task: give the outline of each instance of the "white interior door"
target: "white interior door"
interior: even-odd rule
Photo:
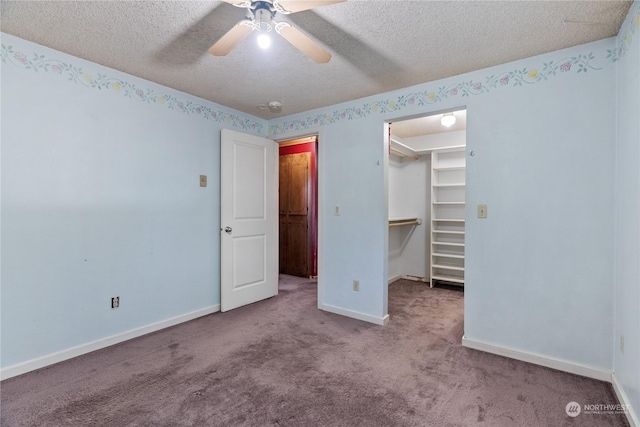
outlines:
[[[278,155],[275,141],[224,129],[221,136],[221,311],[226,311],[277,295],[278,289]]]

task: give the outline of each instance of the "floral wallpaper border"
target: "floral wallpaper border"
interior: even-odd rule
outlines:
[[[378,114],[397,112],[407,107],[434,104],[453,97],[465,97],[484,94],[501,87],[531,85],[554,77],[561,73],[585,73],[591,70],[602,70],[592,64],[596,58],[593,52],[565,58],[557,61],[544,62],[540,67],[518,69],[485,77],[484,81],[478,80],[470,80],[430,89],[403,94],[394,99],[386,99],[315,114],[302,118],[287,120],[269,124],[268,135],[276,135],[291,131],[303,130],[335,123],[342,120],[352,120]],[[229,124],[236,128],[263,134],[263,124],[248,118],[190,101],[185,101],[163,92],[152,89],[144,89],[129,82],[100,73],[90,72],[66,62],[35,53],[29,55],[16,49],[11,45],[1,44],[0,57],[3,64],[10,64],[23,69],[66,76],[69,81],[89,88],[120,93],[124,96],[151,104],[159,104],[180,113],[197,115],[207,120]],[[607,49],[606,59],[613,63],[623,58],[627,53],[640,26],[640,3],[636,1],[617,37],[617,46],[613,49]]]
[[[183,100],[163,92],[152,89],[145,89],[127,81],[100,73],[95,73],[75,66],[70,63],[51,58],[34,52],[30,55],[16,49],[10,44],[1,44],[0,58],[3,64],[11,64],[22,69],[59,75],[72,82],[88,88],[121,93],[123,96],[150,104],[156,104],[163,105],[167,108],[181,113],[200,116],[204,119],[227,124],[239,129],[264,134],[264,125],[248,118],[243,118],[238,115],[229,113],[221,109],[215,109],[199,103]]]
[[[632,44],[635,34],[640,28],[640,3],[635,1],[629,13],[629,17],[624,22],[617,38],[617,44],[616,49],[607,49],[607,58],[614,62],[619,60],[625,56]],[[636,11],[632,11],[634,7]]]
[[[558,61],[543,62],[542,66],[534,68],[524,68],[487,76],[484,80],[469,80],[422,91],[411,92],[401,95],[394,99],[381,100],[312,115],[302,118],[282,121],[278,123],[270,123],[268,131],[270,136],[292,131],[304,130],[327,125],[343,120],[352,120],[369,116],[373,114],[382,114],[401,111],[408,106],[434,104],[453,97],[465,97],[484,94],[501,87],[531,85],[555,77],[560,73],[585,73],[591,70],[602,70],[603,68],[592,65],[596,57],[593,52],[565,58]],[[618,36],[619,43],[615,49],[607,49],[606,59],[611,63],[615,62],[622,58],[630,48],[634,36],[640,25],[640,3],[636,2],[632,5],[633,10],[628,14],[632,17],[626,20],[619,34],[626,34],[622,37]]]
[[[531,85],[551,78],[560,73],[574,72],[579,73],[603,69],[590,64],[595,58],[593,52],[565,58],[559,61],[544,62],[541,67],[533,68],[524,68],[487,76],[484,80],[469,80],[422,91],[411,92],[400,96],[394,99],[388,99],[367,103],[357,106],[342,108],[329,113],[320,113],[304,118],[289,120],[269,125],[269,135],[275,135],[290,131],[304,130],[309,128],[331,124],[343,120],[351,120],[365,117],[375,114],[382,114],[400,111],[409,106],[419,106],[438,103],[453,97],[466,97],[484,94],[501,87]]]

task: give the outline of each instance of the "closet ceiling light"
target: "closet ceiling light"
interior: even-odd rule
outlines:
[[[441,124],[446,127],[450,127],[455,124],[456,120],[456,118],[453,113],[445,113],[441,119]]]

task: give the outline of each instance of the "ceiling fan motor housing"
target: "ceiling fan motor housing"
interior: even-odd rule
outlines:
[[[268,32],[272,30],[272,26],[271,22],[275,14],[275,11],[271,3],[266,1],[256,1],[252,3],[250,10],[252,11],[254,21],[255,29],[262,32]]]

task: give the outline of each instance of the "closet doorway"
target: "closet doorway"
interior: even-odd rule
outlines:
[[[389,163],[388,167],[389,215],[388,263],[389,283],[402,278],[437,286],[453,286],[461,291],[464,287],[465,249],[466,139],[466,109],[459,109],[422,117],[388,123]]]
[[[279,142],[279,270],[280,274],[309,278],[316,278],[317,272],[317,135]]]

